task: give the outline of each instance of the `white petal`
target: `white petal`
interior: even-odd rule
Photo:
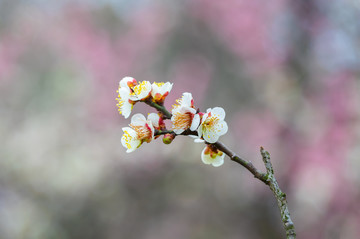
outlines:
[[[199,136],[191,135],[187,135],[192,138],[193,138],[195,143],[201,143],[205,142],[205,141],[198,137]]]
[[[195,114],[193,119],[192,122],[190,129],[191,131],[195,131],[198,127],[200,123],[200,118],[199,114]]]
[[[144,126],[146,122],[146,119],[144,115],[140,113],[136,113],[138,114],[134,114],[131,119],[131,124],[132,124],[136,126]]]
[[[133,87],[133,88],[135,95],[130,98],[133,99],[141,100],[147,97],[150,93],[152,88],[151,87],[151,83],[148,81],[142,81],[137,85]]]
[[[210,156],[210,154],[206,154],[204,153],[207,147],[205,147],[202,152],[201,155],[201,159],[204,164],[212,164],[213,160]]]
[[[163,87],[164,91],[164,93],[169,92],[169,94],[172,88],[173,84],[174,83],[166,82]]]
[[[184,129],[173,129],[173,130],[176,134],[180,134],[184,132],[186,130]]]
[[[225,117],[225,112],[223,108],[219,107],[216,107],[211,110],[212,115],[216,116],[217,117],[221,120],[223,120]]]
[[[173,122],[174,115],[179,112],[180,112],[180,108],[182,107],[177,106],[179,107],[173,107],[171,111],[172,115],[171,121],[172,120]]]
[[[204,126],[200,125],[197,130],[198,133],[198,137],[201,137],[203,133],[203,127]]]
[[[118,92],[120,96],[123,100],[128,100],[130,97],[130,89],[125,87],[120,87],[122,88],[119,88]]]
[[[141,145],[141,141],[137,139],[137,135],[136,131],[129,127],[124,127],[122,129],[124,133],[121,139],[121,142],[124,147],[127,148],[127,153],[133,152],[135,150]]]
[[[205,154],[205,152],[207,148],[207,145],[203,150],[201,154],[201,158],[203,163],[206,164],[211,164],[215,167],[219,167],[220,166],[224,163],[224,159],[225,155],[224,153],[220,156],[218,155],[214,158],[211,157],[210,154]]]
[[[201,120],[201,124],[206,121],[206,120],[209,116],[209,113],[205,113],[202,118]]]
[[[221,121],[219,122],[213,127],[215,132],[220,136],[226,134],[228,130],[228,127],[226,122],[225,121]]]
[[[159,127],[159,123],[160,117],[158,114],[154,113],[150,113],[148,116],[148,121],[149,119],[154,127]]]
[[[208,142],[209,143],[214,143],[218,141],[219,137],[219,136],[216,132],[215,130],[211,129],[209,130],[203,131],[203,136],[204,140]]]
[[[149,120],[146,121],[146,126],[150,128],[151,134],[151,138],[153,141],[155,132],[154,126],[153,126],[151,121]]]
[[[212,165],[215,167],[219,167],[219,166],[223,165],[224,161],[225,153],[224,155],[224,152],[222,156],[217,156],[217,157],[213,159]]]
[[[197,111],[193,108],[186,106],[182,106],[176,109],[178,109],[178,113],[179,112],[183,114],[190,112],[191,114],[195,114],[196,112]]]
[[[151,88],[151,93],[152,97],[156,97],[154,96],[158,93],[160,93],[160,89],[158,85],[154,82],[151,86],[152,90]]]
[[[128,82],[132,82],[136,83],[136,80],[132,77],[126,76],[128,77],[124,77],[121,81],[120,79],[119,86],[122,87],[129,88],[128,83]]]
[[[191,93],[186,92],[184,93],[183,94],[181,104],[183,106],[191,107],[192,106],[193,98]]]
[[[123,118],[128,118],[133,108],[133,104],[131,103],[128,102],[130,101],[124,101],[122,107],[121,105],[121,109],[122,115],[125,117]]]
[[[193,142],[198,143],[204,143],[205,141],[200,138],[197,138],[193,140],[195,141]]]

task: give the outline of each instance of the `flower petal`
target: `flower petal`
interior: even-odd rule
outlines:
[[[205,152],[207,148],[208,147],[205,147],[202,152],[201,155],[201,159],[204,164],[212,164],[213,160],[213,158],[211,158],[210,154],[205,154]]]
[[[214,167],[218,167],[222,165],[223,165],[224,161],[225,154],[223,153],[221,156],[219,155],[214,158],[212,164]]]
[[[158,114],[154,113],[150,113],[147,118],[149,119],[147,120],[150,120],[153,126],[157,128],[159,127],[160,116]]]
[[[130,98],[130,93],[131,93],[130,89],[125,87],[120,87],[122,88],[119,88],[118,92],[120,97],[124,100],[126,100]]]
[[[216,107],[212,109],[211,112],[214,116],[218,117],[220,120],[224,120],[225,116],[225,112],[223,108],[219,107]]]
[[[124,101],[121,107],[121,114],[125,117],[123,118],[128,118],[133,108],[133,104],[128,101]]]
[[[214,128],[210,128],[210,129],[203,131],[203,137],[206,142],[210,143],[214,143],[218,141],[219,137],[219,135],[217,133]]]
[[[224,163],[224,159],[225,155],[223,152],[217,150],[216,152],[212,151],[211,147],[207,146],[202,150],[201,157],[203,163],[206,164],[211,164],[215,167],[219,167],[220,166]]]
[[[132,77],[126,76],[128,77],[124,77],[121,81],[120,79],[119,86],[122,87],[130,89],[129,87],[129,83],[134,85],[136,84],[136,80]]]
[[[124,127],[122,129],[124,133],[121,139],[121,142],[124,147],[127,148],[127,151],[125,152],[129,153],[134,151],[141,145],[141,141],[137,139],[137,135],[136,131],[129,127]]]
[[[137,84],[137,85],[133,87],[134,94],[133,96],[132,94],[130,99],[135,100],[142,100],[149,96],[149,95],[151,91],[151,83],[148,81],[143,81]]]
[[[140,113],[136,113],[138,114],[134,114],[131,119],[131,124],[135,126],[144,126],[146,122],[146,119],[144,115]]]
[[[184,129],[173,129],[174,133],[178,135],[184,132]]]
[[[206,121],[206,120],[209,116],[209,113],[205,113],[202,118],[201,120],[201,124]]]
[[[204,143],[205,141],[204,140],[200,138],[197,138],[193,140],[195,141],[193,142],[198,143]]]
[[[166,82],[163,87],[162,87],[164,92],[163,93],[163,94],[167,92],[169,92],[169,94],[172,89],[173,83],[167,82]]]
[[[191,93],[186,92],[184,93],[183,94],[181,101],[181,105],[183,106],[192,107],[193,105],[193,98]]]
[[[151,121],[149,120],[147,120],[145,126],[146,127],[147,127],[149,131],[150,129],[151,135],[151,139],[147,139],[147,142],[149,142],[154,139],[155,129]]]
[[[203,133],[203,127],[204,126],[200,125],[197,130],[198,134],[199,139],[202,135]]]
[[[228,130],[228,126],[226,122],[225,121],[221,121],[219,122],[213,127],[216,132],[219,136],[226,134]]]
[[[192,120],[192,123],[190,129],[191,131],[195,131],[199,126],[200,122],[200,118],[199,114],[195,114]]]

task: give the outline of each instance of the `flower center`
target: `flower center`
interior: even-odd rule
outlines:
[[[190,112],[184,113],[177,112],[174,116],[173,127],[175,129],[185,129],[190,128],[193,116]]]
[[[207,129],[212,127],[218,123],[220,119],[218,117],[212,116],[213,117],[209,117],[205,120],[204,125],[204,127],[208,128]]]
[[[137,85],[132,88],[133,92],[132,94],[139,95],[142,93],[140,92],[146,91],[147,87],[146,89],[146,83],[144,80],[143,82],[139,82],[141,83]]]
[[[130,127],[136,131],[137,135],[137,137],[139,140],[150,139],[152,135],[151,134],[151,129],[150,131],[147,127],[141,126],[135,126],[132,124],[130,124]]]

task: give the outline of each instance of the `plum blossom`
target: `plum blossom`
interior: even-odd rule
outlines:
[[[170,92],[173,84],[169,82],[164,83],[162,82],[158,83],[154,82],[152,85],[151,96],[152,94],[153,100],[154,102],[159,103],[163,103],[166,97]]]
[[[225,155],[222,151],[218,150],[217,148],[210,144],[203,149],[203,150],[201,154],[201,159],[204,164],[210,164],[214,166],[214,167],[218,167],[222,165],[224,163],[224,159]]]
[[[149,95],[150,97],[151,89],[151,83],[148,81],[142,81],[132,87],[130,87],[131,89],[130,99],[134,101],[136,101],[145,100]]]
[[[143,142],[147,142],[147,143],[151,142],[154,138],[155,129],[150,118],[146,119],[144,115],[143,115],[139,113],[134,115],[133,115],[131,119],[130,127],[126,127],[122,128],[122,129],[124,133],[121,139],[121,142],[124,147],[127,148],[127,153],[129,153],[135,151]]]
[[[206,142],[210,143],[214,143],[218,141],[219,137],[223,135],[228,131],[228,127],[226,122],[224,120],[225,116],[225,112],[223,108],[219,107],[216,107],[212,109],[211,108],[207,109],[206,113],[202,116],[201,124],[198,128],[198,136],[203,138]]]
[[[171,120],[173,124],[173,130],[176,134],[180,134],[189,128],[192,132],[196,130],[200,122],[200,115],[196,113],[196,111],[194,107],[194,102],[191,93],[185,92],[182,97],[182,98],[177,100],[177,104],[173,105],[172,111],[172,115]]]
[[[124,77],[119,83],[119,87],[117,91],[119,97],[115,99],[119,102],[117,104],[119,113],[123,115],[126,118],[128,118],[131,112],[136,101],[142,100],[149,96],[151,90],[151,86],[150,82],[146,81],[144,81],[139,83],[132,77]]]
[[[132,110],[135,103],[134,101],[130,100],[131,88],[132,87],[137,83],[135,79],[131,77],[124,77],[119,83],[119,87],[117,91],[119,97],[115,99],[119,102],[117,104],[119,113],[123,115],[126,118],[128,118]]]
[[[164,124],[163,119],[159,116],[160,115],[155,113],[151,113],[149,114],[148,115],[148,120],[150,120],[152,124],[155,129],[160,129],[160,127]]]
[[[150,120],[155,130],[162,130],[166,129],[166,126],[164,121],[162,117],[159,116],[161,115],[154,113],[150,113],[148,116],[148,120]],[[156,137],[155,135],[155,139],[159,137],[161,135],[157,135]]]

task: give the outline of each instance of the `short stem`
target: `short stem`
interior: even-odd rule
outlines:
[[[162,104],[158,104],[152,101],[152,99],[147,99],[149,100],[142,101],[145,103],[152,107],[153,107],[159,111],[162,115],[163,113],[163,119],[171,119],[172,115]]]

